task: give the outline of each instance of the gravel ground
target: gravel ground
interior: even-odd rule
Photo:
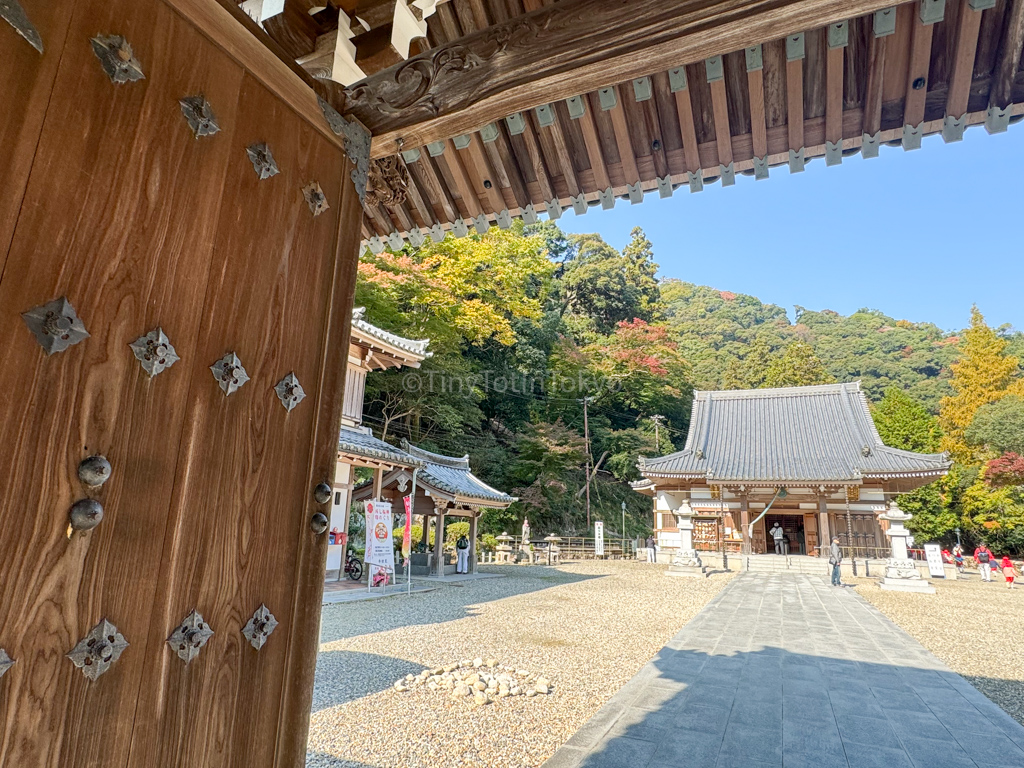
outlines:
[[[324,606],[307,762],[307,768],[446,768],[453,766],[534,767],[546,760],[726,584],[731,575],[716,575],[704,580],[664,577],[665,566],[612,561],[567,564],[559,567],[488,567],[506,577],[445,586],[434,592],[367,602]],[[479,657],[548,677],[554,690],[547,696],[503,698],[483,707],[422,686],[406,693],[393,690],[393,683],[406,675]]]
[[[882,591],[874,580],[860,579],[854,581],[860,594],[1024,726],[1024,587],[1007,590],[1000,575],[994,583],[983,583],[976,574],[968,574],[968,580],[949,581],[932,580],[937,594],[929,595]]]

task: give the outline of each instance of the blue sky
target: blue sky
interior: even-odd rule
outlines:
[[[792,318],[794,305],[850,313],[862,307],[878,309],[898,319],[933,322],[947,331],[965,327],[972,303],[977,303],[991,326],[1009,323],[1024,331],[1024,241],[1021,236],[1024,207],[1021,182],[1024,177],[1024,124],[992,137],[981,127],[968,129],[963,142],[946,145],[938,135],[925,139],[920,150],[908,152],[883,146],[879,158],[846,157],[841,167],[826,167],[823,158],[809,163],[804,173],[791,175],[785,167],[773,168],[769,181],[738,175],[735,187],[708,186],[696,195],[683,186],[668,200],[649,193],[641,206],[619,200],[612,212],[594,208],[578,218],[569,209],[558,222],[567,233],[599,232],[614,248],[626,245],[632,227],[641,225],[652,242],[661,275],[754,296],[786,308]]]

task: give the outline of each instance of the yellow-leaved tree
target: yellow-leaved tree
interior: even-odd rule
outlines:
[[[972,449],[965,439],[965,432],[971,424],[978,409],[1009,394],[1024,394],[1024,382],[1014,379],[1018,369],[1019,359],[1006,353],[1008,342],[987,325],[981,312],[975,305],[972,309],[970,329],[966,330],[960,344],[961,357],[952,366],[953,375],[950,383],[955,394],[942,399],[940,406],[940,423],[944,432],[942,447],[959,463],[970,464],[974,458]]]

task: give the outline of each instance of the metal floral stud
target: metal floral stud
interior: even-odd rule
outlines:
[[[0,0],[0,17],[5,20],[40,53],[44,51],[42,39],[38,31],[30,21],[18,0]]]
[[[216,134],[220,129],[211,106],[202,94],[182,98],[179,102],[183,114],[196,138]]]
[[[167,642],[182,660],[187,664],[198,656],[202,648],[214,633],[198,611],[193,610],[175,629]]]
[[[144,369],[152,378],[171,366],[180,359],[172,345],[162,329],[158,327],[133,342],[129,346]]]
[[[247,153],[255,171],[261,180],[268,178],[280,172],[271,152],[268,146],[264,142],[247,147]]]
[[[133,82],[145,78],[140,63],[134,54],[130,45],[122,35],[100,35],[91,39],[92,47],[104,70],[113,83],[120,83]]]
[[[5,649],[0,648],[0,677],[1,679],[4,675],[16,662],[10,658]],[[0,0],[1,4],[3,0]]]
[[[276,393],[285,409],[290,412],[306,395],[294,373],[290,373],[275,386]]]
[[[22,315],[24,321],[48,355],[60,352],[90,336],[74,309],[65,296],[32,309]]]
[[[318,182],[312,180],[302,191],[305,199],[314,217],[319,215],[324,212],[330,207],[322,190]]]
[[[215,378],[226,395],[232,394],[250,379],[236,354],[232,352],[227,354],[210,367]]]
[[[278,624],[277,620],[264,604],[260,606],[246,624],[241,631],[246,638],[257,652],[261,649]]]
[[[94,680],[107,671],[129,644],[113,624],[104,618],[66,655],[83,673],[90,680]]]

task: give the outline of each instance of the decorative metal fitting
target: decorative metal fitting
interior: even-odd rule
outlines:
[[[145,371],[152,377],[157,375],[180,359],[172,345],[160,327],[140,337],[129,345]]]
[[[294,373],[289,373],[274,387],[277,395],[285,409],[290,412],[306,395]]]
[[[260,180],[276,175],[280,172],[278,167],[269,148],[265,142],[248,146],[246,151],[251,162]]]
[[[196,138],[215,134],[221,130],[210,104],[202,94],[189,96],[179,100],[182,112]]]
[[[103,455],[93,455],[82,460],[79,465],[77,473],[80,480],[86,486],[95,488],[101,486],[110,478],[112,470],[110,462]]]
[[[315,181],[311,181],[307,186],[302,189],[303,195],[314,217],[320,215],[330,207],[319,183]]]
[[[277,620],[264,604],[260,605],[241,631],[255,650],[259,651],[278,625]]]
[[[137,81],[145,78],[139,61],[135,56],[131,47],[123,36],[117,35],[107,36],[101,35],[91,39],[92,47],[104,70],[113,83],[119,84]]]
[[[215,378],[226,395],[232,394],[248,381],[249,377],[236,354],[232,351],[209,367]]]
[[[9,657],[5,649],[0,648],[0,678],[2,678],[7,671],[17,662]],[[1,5],[4,0],[0,0]]]
[[[313,497],[317,504],[326,504],[331,500],[332,492],[331,486],[325,482],[321,482],[316,485],[313,492]]]
[[[95,680],[109,669],[129,644],[113,624],[104,618],[66,655],[83,673],[90,680]]]
[[[45,304],[34,308],[22,314],[22,318],[48,355],[60,352],[90,336],[74,309],[65,296]]]
[[[329,524],[327,516],[318,512],[313,515],[310,521],[311,530],[317,535],[321,535],[327,531]]]
[[[97,500],[85,498],[75,502],[70,509],[69,516],[71,528],[76,531],[86,531],[95,528],[102,521],[104,513],[102,505]]]
[[[185,664],[187,664],[198,656],[202,648],[214,633],[198,611],[193,610],[179,625],[168,639],[167,642]]]
[[[0,0],[0,18],[4,19],[41,54],[44,50],[40,34],[28,18],[18,0]]]

